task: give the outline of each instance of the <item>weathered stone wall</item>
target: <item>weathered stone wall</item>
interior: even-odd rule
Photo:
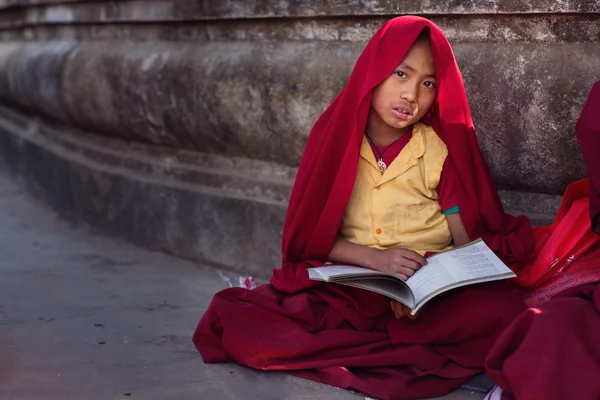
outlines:
[[[508,0],[486,1],[443,0],[434,2],[330,0],[321,2],[261,0],[168,1],[164,0],[106,2],[97,1],[0,0],[0,102],[12,108],[17,107],[31,117],[42,114],[55,133],[68,126],[83,140],[91,134],[150,145],[135,149],[135,153],[196,154],[247,165],[243,170],[227,167],[228,178],[215,195],[210,186],[224,174],[213,162],[193,179],[197,189],[219,198],[235,197],[244,204],[276,204],[278,216],[271,225],[254,222],[255,245],[278,240],[285,201],[310,128],[316,119],[343,86],[364,44],[382,23],[397,14],[425,14],[444,29],[450,40],[462,69],[479,140],[509,210],[528,212],[540,222],[555,211],[556,200],[542,195],[560,195],[568,183],[585,176],[585,168],[572,129],[593,81],[600,80],[600,3],[593,1]],[[273,258],[254,252],[243,268],[253,268],[262,263],[274,266]],[[260,165],[261,171],[270,171],[253,180],[248,173],[251,165]],[[219,232],[218,218],[226,218],[226,210],[216,211],[213,231]],[[275,180],[283,184],[272,187],[261,183]],[[198,253],[181,252],[185,256],[198,258]],[[178,253],[176,243],[166,250]],[[222,242],[232,235],[219,233]],[[255,187],[259,197],[247,194]]]
[[[464,75],[482,147],[501,188],[559,194],[568,183],[584,175],[584,167],[572,134],[573,125],[591,83],[599,78],[600,4],[594,1],[472,1],[409,2],[339,0],[323,2],[253,0],[249,1],[134,1],[112,2],[4,1],[0,22],[5,43],[2,52],[31,40],[39,47],[20,56],[27,69],[21,72],[26,82],[31,74],[40,76],[45,86],[61,84],[59,107],[50,113],[46,104],[34,109],[90,131],[145,142],[297,166],[311,124],[341,88],[365,42],[383,21],[398,13],[427,14],[444,29],[453,44]],[[25,95],[19,87],[12,95],[35,97],[28,82]],[[46,71],[46,62],[54,62],[62,71]],[[9,102],[12,97],[0,93]]]

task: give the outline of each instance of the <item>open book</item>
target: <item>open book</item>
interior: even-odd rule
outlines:
[[[455,288],[472,284],[511,278],[516,276],[493,252],[483,241],[479,239],[466,245],[428,257],[428,264],[416,271],[414,275],[405,281],[394,275],[356,266],[332,265],[308,269],[310,279],[352,286],[381,294],[398,301],[412,309],[411,314],[415,315],[419,309],[431,299],[442,293]]]

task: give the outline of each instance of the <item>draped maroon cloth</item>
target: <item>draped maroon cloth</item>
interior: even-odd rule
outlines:
[[[404,319],[396,320],[390,311],[389,301],[382,296],[370,296],[359,290],[337,291],[323,285],[291,295],[277,290],[271,285],[261,286],[254,290],[239,288],[226,289],[216,294],[196,330],[193,341],[206,363],[234,361],[256,369],[287,371],[304,378],[344,388],[352,388],[380,399],[412,399],[441,396],[453,390],[483,371],[485,357],[498,336],[525,307],[519,296],[513,293],[506,282],[474,286],[445,293],[428,303],[416,320]]]
[[[555,251],[541,250],[537,261],[561,254],[569,254],[560,250],[560,246],[570,251],[572,262],[564,266],[559,275],[554,274],[549,282],[535,291],[528,304],[538,303],[540,308],[533,308],[519,316],[501,336],[492,349],[486,362],[487,374],[507,393],[511,394],[517,399],[571,400],[600,400],[600,303],[600,250],[599,237],[591,231],[591,218],[598,216],[600,206],[600,82],[596,82],[591,92],[576,126],[576,132],[588,170],[588,182],[584,181],[573,184],[567,192],[557,220],[549,230],[548,243],[554,241],[557,245],[548,247]],[[539,277],[544,277],[534,268],[529,268],[532,278],[529,283],[539,282]],[[536,250],[547,247],[547,244],[538,243]]]
[[[600,241],[600,237],[592,229],[589,211],[590,209],[589,186],[588,179],[584,179],[570,185],[567,189],[555,220],[550,226],[537,226],[534,231],[536,242],[534,250],[527,259],[522,262],[513,264],[512,268],[517,274],[517,282],[525,288],[526,297],[531,299],[526,303],[534,306],[537,302],[529,296],[538,295],[548,291],[554,294],[570,286],[564,286],[565,282],[572,281],[573,285],[580,284],[579,280],[595,281],[600,279],[600,272],[593,258],[588,257],[588,253],[593,250]]]
[[[600,216],[600,81],[595,83],[592,89],[576,126],[576,134],[587,166],[589,182],[590,214],[593,221]]]
[[[428,20],[416,17],[401,17],[389,21],[378,31],[360,56],[346,86],[314,125],[303,155],[290,201],[283,234],[283,266],[274,272],[271,283],[251,291],[239,288],[228,289],[216,294],[192,338],[205,363],[233,361],[261,370],[285,370],[302,377],[344,388],[352,388],[382,399],[411,399],[444,395],[482,371],[484,359],[496,338],[525,307],[519,296],[505,282],[476,286],[443,294],[425,306],[416,321],[393,318],[387,298],[370,292],[333,285],[319,284],[308,279],[307,267],[322,265],[330,253],[355,181],[362,139],[370,107],[372,90],[393,72],[423,29],[429,28],[438,86],[438,100],[426,118],[446,144],[458,176],[457,195],[463,221],[471,238],[481,237],[509,264],[522,259],[533,249],[532,227],[526,218],[506,215],[476,139],[462,79],[450,45],[440,29]]]
[[[568,289],[557,295],[548,303],[536,308],[529,309],[518,317],[514,322],[500,337],[490,352],[486,364],[488,376],[506,392],[512,394],[516,400],[572,400],[600,400],[600,284],[596,283]]]

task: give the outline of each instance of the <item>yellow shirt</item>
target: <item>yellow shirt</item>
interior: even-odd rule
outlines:
[[[447,148],[432,128],[421,123],[416,123],[413,127],[412,137],[405,147],[382,175],[377,166],[376,160],[367,139],[363,139],[355,185],[340,228],[341,236],[353,243],[382,249],[389,248],[407,248],[422,254],[429,251],[441,251],[449,248],[452,239],[447,220],[439,204],[436,190],[445,160],[448,154]]]

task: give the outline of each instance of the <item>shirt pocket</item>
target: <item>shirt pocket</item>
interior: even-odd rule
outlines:
[[[427,203],[407,205],[403,205],[397,204],[394,208],[394,233],[396,238],[430,229],[434,229],[439,222],[438,220],[441,212],[439,205],[432,201]]]

